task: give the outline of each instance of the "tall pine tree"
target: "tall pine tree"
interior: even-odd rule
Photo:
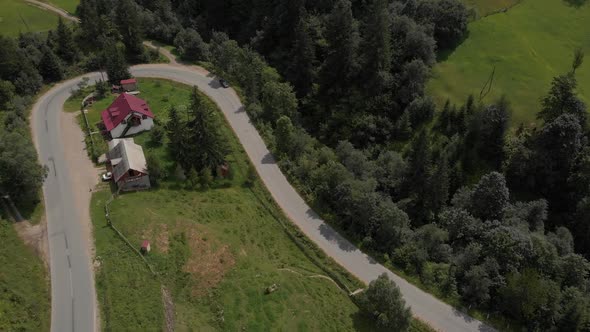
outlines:
[[[345,94],[347,87],[352,86],[352,80],[359,70],[358,53],[357,55],[360,37],[358,30],[358,22],[354,19],[350,0],[339,0],[335,5],[328,17],[326,27],[326,39],[328,43],[327,55],[321,71],[321,88],[329,95],[336,95],[333,97],[339,97]]]
[[[103,56],[107,74],[110,83],[115,84],[119,84],[120,80],[126,79],[130,77],[129,68],[124,56],[123,47],[118,45],[111,41],[108,43]]]
[[[371,94],[378,94],[384,89],[389,80],[392,57],[391,32],[391,22],[389,17],[388,4],[388,0],[373,0],[368,13],[364,27],[364,44],[363,48],[364,54],[364,71],[369,84],[366,85],[371,89]]]
[[[55,82],[63,79],[64,75],[64,71],[59,59],[52,50],[48,47],[43,47],[43,55],[40,61],[39,66],[39,72],[43,77],[46,82]]]
[[[58,23],[56,34],[56,52],[59,57],[65,62],[70,64],[74,62],[77,58],[78,50],[74,40],[72,32],[68,26],[64,22],[60,16]]]
[[[229,148],[224,138],[218,130],[218,121],[213,109],[208,105],[201,94],[197,90],[195,86],[191,96],[191,102],[188,110],[189,118],[186,129],[188,135],[187,140],[188,144],[191,148],[191,152],[188,158],[191,166],[200,171],[206,168],[214,170],[223,163],[226,156],[229,151]]]
[[[306,96],[311,91],[316,75],[315,65],[316,59],[314,42],[310,34],[310,29],[307,15],[303,14],[300,18],[295,31],[295,38],[292,51],[293,61],[287,77],[292,84],[294,85],[296,93],[299,98]]]
[[[138,62],[143,59],[144,49],[142,43],[143,39],[140,20],[139,16],[137,6],[132,0],[119,0],[115,10],[115,22],[121,35],[126,51],[127,59],[132,62]]]

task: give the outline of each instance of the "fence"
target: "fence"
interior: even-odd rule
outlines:
[[[107,223],[124,242],[142,259],[153,275],[157,277],[157,273],[141,252],[135,247],[113,223],[111,217],[109,206],[119,194],[119,189],[118,191],[110,197],[105,204],[105,216]]]

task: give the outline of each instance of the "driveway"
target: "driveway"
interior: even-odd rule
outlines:
[[[398,285],[408,305],[412,308],[413,314],[437,330],[453,332],[468,331],[495,331],[492,328],[458,311],[396,275],[359,250],[330,227],[305,203],[283,175],[266,145],[250,121],[236,93],[231,89],[222,89],[214,78],[201,68],[190,66],[156,64],[132,67],[131,73],[137,77],[164,78],[191,85],[195,85],[214,100],[221,109],[272,196],[293,223],[326,253],[351,273],[367,284],[385,272]],[[74,324],[77,331],[90,331],[92,326],[94,289],[89,255],[82,254],[88,246],[83,243],[83,228],[80,223],[89,222],[80,219],[88,205],[72,205],[75,189],[69,178],[70,174],[77,171],[63,161],[63,144],[60,140],[58,117],[71,88],[79,82],[79,78],[58,85],[43,96],[34,108],[33,128],[42,163],[50,166],[50,174],[44,186],[49,229],[53,294],[52,331],[69,331],[68,324]],[[94,81],[100,76],[96,73],[84,75]],[[68,287],[72,287],[72,298]]]

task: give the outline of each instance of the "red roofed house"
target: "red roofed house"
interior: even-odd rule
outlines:
[[[123,93],[105,110],[101,113],[102,121],[106,129],[110,134],[112,138],[119,138],[149,130],[154,126],[154,115],[151,111],[148,104],[143,100],[132,95]]]
[[[120,82],[121,88],[122,86],[123,91],[129,92],[130,91],[136,91],[137,89],[137,83],[136,79],[132,78],[132,79],[121,80]]]

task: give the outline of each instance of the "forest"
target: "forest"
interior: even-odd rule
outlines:
[[[576,70],[584,63],[584,53],[572,51],[571,69],[555,77],[538,106],[536,124],[510,128],[511,101],[505,98],[491,101],[479,96],[466,96],[461,106],[448,102],[439,108],[424,90],[439,53],[453,49],[466,38],[470,13],[459,0],[308,0],[197,1],[181,0],[82,0],[76,12],[82,23],[64,39],[59,27],[43,41],[24,35],[16,41],[0,38],[0,106],[6,126],[20,118],[15,104],[38,90],[42,82],[59,80],[70,71],[104,69],[112,80],[125,75],[126,63],[144,62],[149,56],[140,44],[145,37],[174,45],[184,61],[210,62],[217,72],[239,88],[248,113],[279,161],[281,167],[296,187],[325,219],[373,256],[415,277],[448,299],[458,298],[467,307],[502,314],[531,330],[590,331],[590,152],[587,107],[577,95]],[[0,188],[14,191],[13,177],[1,177],[12,168],[0,163]],[[14,146],[0,146],[1,155]],[[32,167],[41,178],[43,173],[39,167]],[[207,162],[195,160],[186,163],[193,165]],[[32,186],[26,192],[32,193],[39,188]],[[16,62],[6,67],[6,58]]]

